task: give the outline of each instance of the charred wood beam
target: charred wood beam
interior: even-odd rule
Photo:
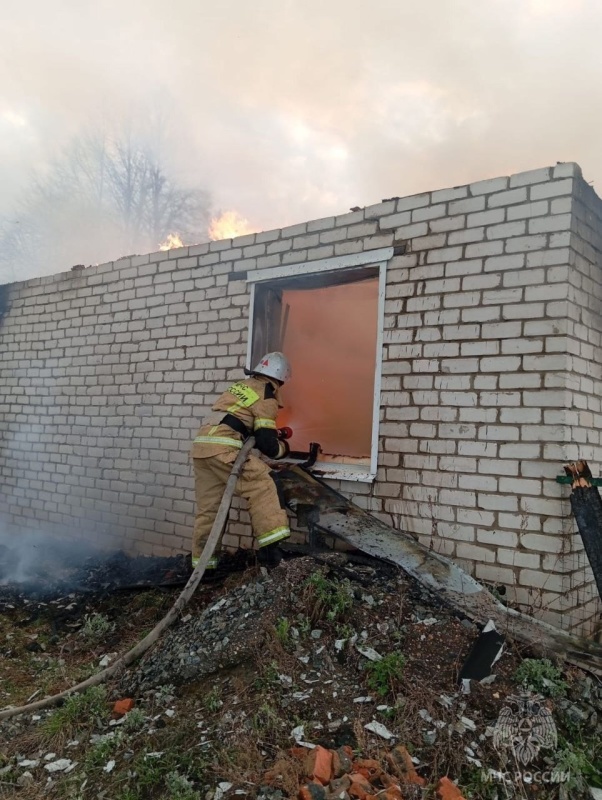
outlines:
[[[314,475],[298,467],[288,467],[279,472],[288,507],[295,512],[299,508],[313,507],[313,521],[322,529],[369,555],[397,565],[443,602],[462,614],[483,625],[491,620],[499,632],[508,638],[523,642],[542,655],[553,655],[602,676],[602,646],[591,640],[573,635],[540,620],[503,605],[484,587],[452,561],[430,550],[405,532],[391,527],[360,508]]]
[[[564,469],[567,475],[572,481],[572,490],[570,498],[572,509],[596,583],[599,595],[602,600],[602,498],[598,489],[594,484],[594,479],[586,461],[578,461],[566,465]]]

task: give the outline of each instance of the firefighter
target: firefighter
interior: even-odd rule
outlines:
[[[250,435],[255,435],[255,447],[268,458],[277,460],[289,454],[288,444],[279,438],[276,423],[278,409],[282,407],[278,389],[292,376],[288,359],[280,352],[271,352],[262,357],[255,368],[245,372],[249,377],[233,384],[222,394],[213,407],[213,413],[205,420],[192,445],[197,513],[195,519],[192,548],[192,567],[197,564],[212,527],[232,466],[244,440]],[[244,464],[237,485],[238,492],[247,500],[253,529],[259,549],[290,537],[288,518],[280,499],[275,481],[267,464],[251,453]],[[217,557],[212,557],[207,568],[217,567]]]

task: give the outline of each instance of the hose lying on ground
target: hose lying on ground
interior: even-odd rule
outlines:
[[[4,709],[0,713],[0,720],[54,706],[70,695],[102,683],[118,673],[141,657],[159,638],[164,631],[173,624],[192,597],[203,576],[208,563],[219,540],[226,521],[238,476],[247,457],[254,444],[254,437],[249,437],[243,445],[234,463],[208,539],[199,560],[186,585],[165,617],[141,640],[130,650],[110,666],[80,683],[48,698],[23,706]]]

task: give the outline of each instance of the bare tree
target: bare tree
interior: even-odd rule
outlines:
[[[155,250],[169,233],[178,233],[186,241],[200,241],[206,237],[210,206],[208,194],[197,188],[180,185],[160,155],[160,150],[145,137],[123,130],[116,134],[94,131],[85,133],[75,139],[59,158],[29,188],[12,217],[0,227],[0,283],[31,276],[65,270],[77,263],[97,263],[133,253],[141,253]]]

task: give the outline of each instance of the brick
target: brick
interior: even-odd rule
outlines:
[[[407,225],[403,225],[395,229],[395,237],[403,239],[412,239],[416,237],[422,237],[428,235],[428,224],[425,222],[418,222],[418,223]]]
[[[113,710],[112,712],[113,718],[119,718],[124,716],[131,711],[134,707],[135,703],[133,699],[127,698],[115,702],[113,706]]]
[[[528,229],[530,234],[534,234],[561,231],[570,229],[571,225],[571,213],[566,214],[560,214],[529,220]]]
[[[399,228],[403,226],[409,226],[412,220],[412,211],[402,211],[404,212],[384,216],[379,219],[379,228],[381,229]]]
[[[383,771],[378,761],[371,759],[356,759],[353,763],[353,770],[363,775],[372,783],[373,783],[379,778]]]
[[[349,776],[351,784],[348,790],[348,795],[356,800],[366,800],[367,797],[372,794],[372,786],[368,780],[360,773],[351,773]]]
[[[498,255],[501,255],[504,249],[504,242],[500,241],[490,241],[488,242],[476,243],[465,246],[465,256],[470,259],[475,258],[479,258]]]
[[[566,177],[571,177],[582,178],[582,171],[578,164],[574,162],[563,162],[556,165],[553,169],[553,177],[554,179]]]
[[[448,206],[448,212],[450,215],[474,213],[485,209],[485,197],[469,197],[469,198],[451,201]]]
[[[452,200],[461,199],[468,196],[468,187],[464,186],[460,186],[447,189],[436,190],[431,193],[431,202],[434,204],[443,203]]]
[[[470,228],[492,225],[496,225],[505,221],[506,215],[506,211],[503,207],[499,209],[491,210],[468,214],[465,227]]]
[[[516,236],[523,236],[527,231],[527,222],[518,220],[488,227],[486,231],[486,237],[488,240],[499,239],[504,239]]]
[[[412,222],[427,221],[445,216],[447,208],[446,204],[436,204],[430,206],[413,210],[411,213]]]
[[[510,177],[510,187],[523,186],[531,184],[547,182],[551,177],[552,170],[549,168],[540,168],[519,173]]]
[[[421,786],[426,785],[426,781],[417,773],[410,755],[405,747],[401,745],[397,745],[393,750],[386,754],[386,759],[393,773],[404,782],[415,784]]]
[[[436,790],[439,800],[464,800],[463,796],[456,784],[452,782],[449,778],[443,777],[438,782]]]
[[[299,788],[298,796],[299,800],[326,800],[327,794],[326,789],[320,784],[316,782],[310,782]],[[358,800],[364,800],[365,796],[364,794],[364,798],[358,798]]]
[[[420,194],[398,199],[396,210],[398,212],[410,210],[426,206],[430,204],[430,193]]]
[[[506,242],[506,246],[505,249],[507,253],[525,252],[535,250],[540,250],[546,248],[546,236],[541,234],[536,235],[530,235],[513,238]]]
[[[527,188],[518,188],[489,195],[487,201],[487,208],[493,208],[501,206],[508,206],[513,204],[524,203],[527,199]]]
[[[488,179],[470,184],[469,189],[470,194],[473,195],[490,194],[488,193],[498,192],[507,188],[509,181],[508,177],[500,177],[498,178]]]
[[[350,773],[352,769],[353,750],[348,746],[342,746],[333,751],[332,750],[333,760],[333,765],[332,763],[334,778],[340,778],[343,774]]]
[[[563,180],[559,180],[539,185],[533,186],[530,189],[530,200],[536,200],[560,196],[560,195],[571,194],[573,190],[573,181],[570,177]]]
[[[333,776],[333,753],[322,746],[318,746],[309,752],[305,762],[305,771],[308,778],[325,786],[329,784]]]

